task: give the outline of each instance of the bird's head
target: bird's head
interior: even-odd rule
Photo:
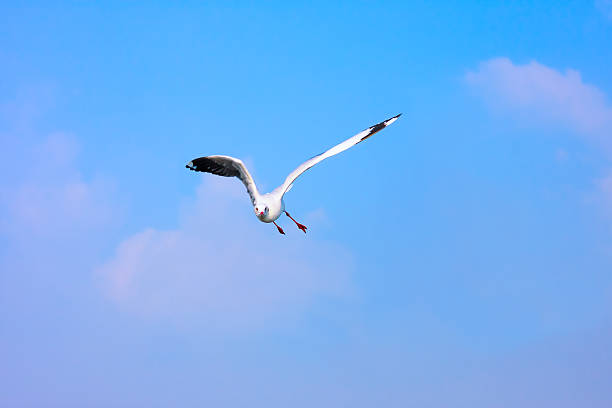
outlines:
[[[269,212],[269,207],[264,203],[259,202],[255,204],[254,209],[256,216],[259,218],[265,217]]]

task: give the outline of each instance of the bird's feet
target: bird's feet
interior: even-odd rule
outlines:
[[[286,235],[285,234],[282,228],[275,223],[277,222],[273,222],[274,224],[277,228],[280,234]]]
[[[302,224],[297,222],[293,217],[291,217],[289,213],[285,211],[286,215],[292,220],[296,223],[297,227],[305,233],[306,233],[307,228],[306,226]]]

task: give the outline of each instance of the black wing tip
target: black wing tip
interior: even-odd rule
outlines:
[[[216,164],[210,159],[206,156],[207,157],[199,157],[192,160],[188,162],[185,166],[187,169],[198,172],[204,172],[206,171],[206,167],[210,166],[212,164]]]
[[[229,166],[224,160],[217,158],[210,158],[210,156],[205,157],[201,157],[193,160],[186,164],[186,168],[193,171],[210,173],[221,176],[228,177],[239,177],[240,172],[233,166]]]
[[[363,141],[366,139],[370,137],[379,131],[385,128],[389,123],[390,122],[395,120],[401,116],[401,113],[397,115],[377,124],[370,127],[365,130],[369,130],[368,133],[359,141]]]
[[[370,130],[371,128],[374,134],[377,131],[381,130],[390,124],[389,122],[394,121],[399,118],[402,114],[402,113],[397,114],[397,115],[387,119],[371,127]]]
[[[385,127],[389,124],[389,122],[393,121],[399,118],[402,114],[403,113],[400,113],[395,116],[389,118],[366,129],[377,129],[379,130]]]
[[[381,123],[384,124],[386,126],[388,122],[389,122],[393,120],[397,119],[403,114],[401,113],[398,114],[388,119]]]

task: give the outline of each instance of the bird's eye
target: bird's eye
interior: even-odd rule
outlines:
[[[256,206],[256,211],[259,211],[257,207]]]

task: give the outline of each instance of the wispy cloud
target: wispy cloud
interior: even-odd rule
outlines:
[[[16,160],[12,169],[18,171],[14,181],[4,184],[0,199],[0,204],[6,217],[0,226],[4,233],[11,235],[14,240],[27,242],[36,237],[53,237],[62,240],[63,234],[76,232],[85,233],[94,228],[105,228],[116,215],[116,204],[112,199],[114,188],[110,181],[101,178],[85,179],[74,163],[79,147],[76,139],[68,133],[57,132],[50,135],[27,151],[27,156]]]
[[[571,69],[561,72],[534,61],[522,65],[513,63],[510,59],[503,57],[485,61],[480,64],[477,70],[468,72],[465,76],[466,82],[479,91],[493,105],[513,112],[525,120],[534,121],[541,125],[557,126],[567,126],[580,134],[606,146],[606,148],[612,148],[612,140],[610,136],[612,129],[612,108],[603,92],[596,87],[583,81],[579,72]]]
[[[319,297],[342,297],[348,293],[350,284],[351,256],[347,251],[330,243],[321,244],[310,234],[305,236],[290,223],[286,225],[287,236],[280,236],[273,225],[261,224],[252,216],[247,197],[241,185],[233,180],[209,179],[198,188],[197,197],[181,210],[179,226],[171,230],[148,228],[125,239],[117,248],[115,256],[97,270],[109,296],[124,310],[146,318],[171,320],[192,323],[197,322],[223,329],[241,329],[260,325],[269,320],[298,313]]]
[[[508,58],[502,57],[481,62],[477,70],[466,72],[465,81],[480,93],[488,102],[491,107],[504,111],[515,119],[519,119],[540,126],[555,129],[563,128],[568,129],[581,138],[605,152],[608,158],[612,156],[612,107],[603,91],[594,86],[583,81],[579,72],[571,69],[562,72],[533,61],[527,64],[515,64]],[[600,204],[606,213],[612,205],[612,171],[606,170],[606,174],[594,182],[595,194],[590,196],[590,201]],[[567,154],[561,149],[557,155],[558,159],[567,160]]]
[[[612,0],[596,0],[595,3],[596,6],[606,18],[612,20]]]

